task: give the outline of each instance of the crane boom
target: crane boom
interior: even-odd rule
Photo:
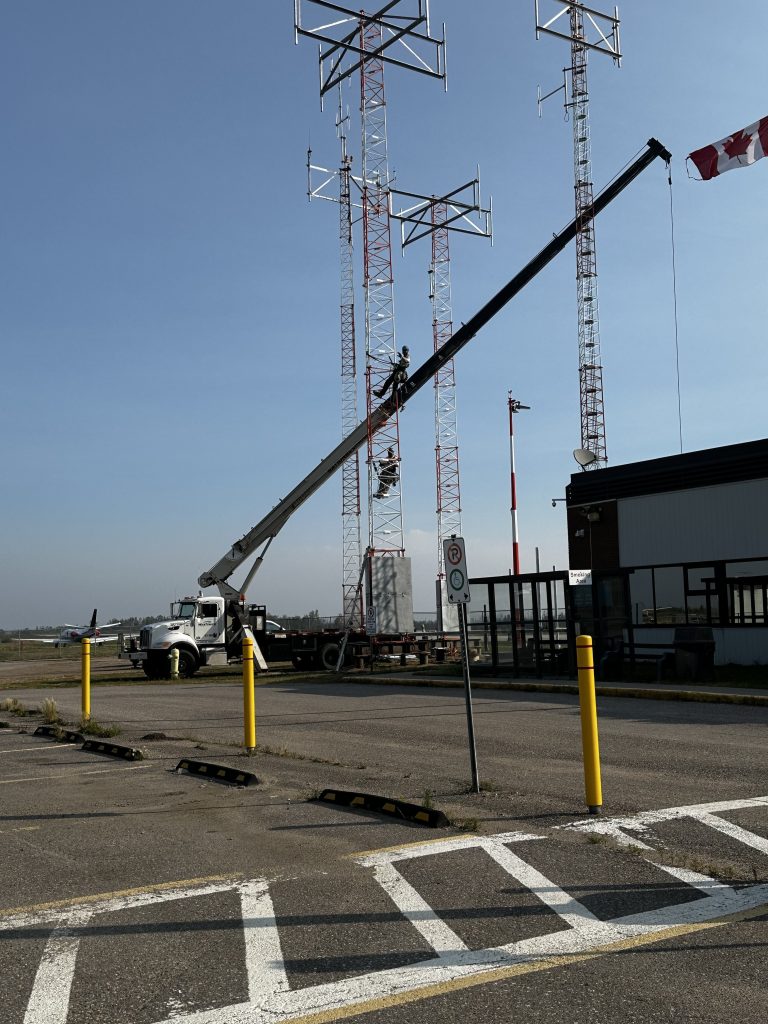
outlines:
[[[585,220],[593,218],[608,205],[645,169],[658,157],[669,163],[672,155],[653,137],[643,152],[596,197],[592,206],[557,234],[505,285],[476,313],[465,323],[402,384],[394,396],[377,407],[371,414],[370,428],[375,431],[393,412],[434,377],[435,373],[462,348],[574,238]],[[200,587],[217,586],[224,597],[244,593],[261,563],[268,546],[297,509],[329,479],[333,476],[347,459],[366,442],[369,424],[365,419],[349,434],[284,498],[258,523],[233,545],[227,553],[198,579]],[[239,591],[227,584],[228,579],[261,545],[265,545]]]

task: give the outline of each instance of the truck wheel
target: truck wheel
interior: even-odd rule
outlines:
[[[191,678],[196,672],[199,666],[197,658],[193,652],[185,649],[179,648],[179,658],[178,669],[180,678]]]
[[[319,652],[319,660],[320,666],[327,671],[334,671],[338,662],[340,646],[337,641],[331,641],[322,646]]]

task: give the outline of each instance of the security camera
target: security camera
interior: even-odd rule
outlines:
[[[552,507],[555,508],[557,503],[555,499],[552,499]]]

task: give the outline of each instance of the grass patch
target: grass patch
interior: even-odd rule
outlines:
[[[45,723],[50,725],[54,725],[62,723],[57,704],[55,700],[51,698],[45,698],[41,703],[39,709]]]
[[[461,818],[449,819],[449,825],[458,829],[464,832],[476,833],[481,831],[479,819],[472,817],[467,818]]]
[[[37,714],[36,710],[27,708],[23,705],[15,698],[8,698],[0,704],[0,709],[18,717],[29,717]]]
[[[100,738],[110,738],[118,735],[122,732],[121,727],[115,724],[103,725],[92,719],[87,720],[83,719],[79,724],[78,731],[84,735],[93,736]]]

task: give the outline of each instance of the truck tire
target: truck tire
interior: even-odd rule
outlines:
[[[319,661],[319,666],[327,671],[334,671],[338,662],[340,646],[339,642],[335,641],[329,641],[320,648],[318,659]]]
[[[180,678],[191,678],[196,672],[199,666],[198,660],[194,652],[188,649],[179,647],[179,660],[178,669]]]

